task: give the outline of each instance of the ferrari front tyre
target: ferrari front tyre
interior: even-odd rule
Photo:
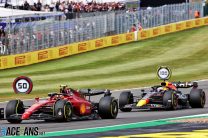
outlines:
[[[189,98],[189,103],[192,108],[204,108],[205,103],[206,101],[206,97],[205,92],[201,89],[193,88],[190,93]]]
[[[54,105],[53,112],[54,116],[57,121],[63,122],[67,122],[71,120],[72,119],[72,115],[73,111],[72,108],[71,103],[67,102],[69,101],[63,100],[57,100]]]
[[[22,101],[20,100],[12,100],[10,101],[9,101],[6,107],[6,112],[5,110],[6,116],[6,118],[8,122],[13,123],[21,123],[22,121],[21,119],[13,117],[10,116],[12,115],[23,114],[25,110],[24,111],[24,106]]]
[[[178,106],[178,99],[176,93],[172,91],[166,91],[163,96],[163,104],[166,110],[176,110]]]
[[[112,97],[108,96],[104,96],[106,97],[102,97],[99,102],[99,106],[98,110],[99,116],[103,119],[115,119],[117,117],[118,111],[118,104],[116,99]]]
[[[121,93],[119,97],[119,107],[121,111],[125,112],[129,112],[133,109],[131,108],[123,108],[126,106],[124,105],[133,104],[133,94],[129,91],[125,91]]]

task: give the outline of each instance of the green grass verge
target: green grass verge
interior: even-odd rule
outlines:
[[[4,70],[0,70],[0,101],[3,101],[15,98],[32,98],[36,96],[45,97],[47,92],[58,91],[58,86],[61,84],[67,84],[75,88],[103,88],[116,89],[136,87],[151,85],[156,84],[160,82],[156,76],[156,70],[161,65],[165,65],[172,68],[173,75],[171,80],[176,80],[185,81],[208,78],[208,34],[207,36],[208,28],[207,26],[205,27],[198,28],[170,34],[142,41],[135,42],[115,47],[111,47],[95,51],[93,51],[56,60],[41,63],[28,66]],[[29,76],[33,81],[34,85],[34,89],[31,94],[27,95],[14,94],[11,86],[14,79],[21,75]]]

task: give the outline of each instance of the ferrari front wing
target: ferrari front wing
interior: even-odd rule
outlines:
[[[40,113],[38,114],[33,114],[27,119],[25,120],[49,120],[54,121],[56,120],[56,116],[55,118],[54,116],[49,114]],[[78,120],[93,119],[99,119],[99,116],[96,114],[90,114],[92,115],[84,116],[78,116],[74,115],[72,116],[72,120]],[[21,120],[22,116],[22,114],[15,114],[11,115],[7,118],[5,119],[14,119]]]
[[[52,115],[41,113],[39,114],[33,114],[27,119],[25,120],[55,120],[55,119]],[[12,114],[14,115],[10,115],[7,119],[14,119],[21,120],[22,116],[22,114]]]

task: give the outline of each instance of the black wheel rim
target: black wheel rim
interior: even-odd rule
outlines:
[[[176,109],[178,104],[178,101],[176,95],[174,93],[173,98],[173,108]]]
[[[20,114],[24,113],[24,108],[22,104],[21,103],[18,107],[18,111],[16,111]]]
[[[64,115],[66,120],[70,120],[71,115],[72,111],[71,110],[71,106],[67,103],[64,108]]]
[[[201,106],[204,106],[205,102],[205,98],[206,98],[204,93],[202,93],[201,100]]]
[[[117,103],[116,102],[112,102],[111,107],[111,112],[112,116],[116,116],[118,112]]]

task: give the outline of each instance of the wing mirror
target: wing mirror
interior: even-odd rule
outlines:
[[[112,93],[111,93],[109,89],[106,89],[104,94],[104,98],[106,96],[111,96]]]
[[[49,98],[50,97],[52,97],[58,94],[56,93],[48,93]]]
[[[36,102],[39,102],[39,99],[41,98],[37,97],[35,99]]]

